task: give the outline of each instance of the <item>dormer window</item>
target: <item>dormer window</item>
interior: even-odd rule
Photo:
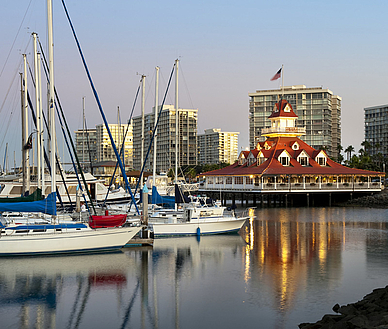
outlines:
[[[321,166],[326,166],[326,157],[318,157],[317,159],[317,163]]]
[[[291,110],[288,104],[287,104],[285,108],[284,107],[284,112],[291,112]]]
[[[289,157],[285,156],[281,156],[280,158],[279,156],[279,162],[284,166],[289,166]]]
[[[307,166],[308,164],[308,158],[304,156],[302,156],[298,158],[299,163],[303,166]]]
[[[263,157],[259,157],[257,161],[258,165],[260,165],[264,163],[267,159],[268,158]]]

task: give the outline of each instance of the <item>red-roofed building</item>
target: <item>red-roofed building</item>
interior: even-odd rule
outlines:
[[[386,173],[363,170],[346,167],[330,159],[324,150],[317,150],[310,146],[298,137],[305,133],[304,128],[296,127],[295,123],[297,116],[294,112],[291,105],[286,100],[282,100],[276,104],[270,117],[272,127],[264,129],[263,134],[267,138],[265,142],[259,142],[254,150],[241,152],[237,162],[225,168],[200,174],[205,179],[199,191],[211,191],[273,193],[282,192],[286,193],[295,192],[299,193],[308,192],[377,192],[383,189],[382,180]]]

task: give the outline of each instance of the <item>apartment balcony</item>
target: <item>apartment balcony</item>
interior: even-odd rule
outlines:
[[[298,135],[302,135],[306,134],[306,128],[304,127],[272,127],[268,128],[264,128],[261,130],[261,134],[263,135],[270,134],[288,134],[293,135],[297,134]]]

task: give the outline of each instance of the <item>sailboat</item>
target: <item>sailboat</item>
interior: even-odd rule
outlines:
[[[56,220],[56,194],[55,189],[56,185],[55,164],[55,133],[54,100],[53,40],[52,27],[52,5],[51,0],[47,0],[49,59],[50,67],[49,71],[50,77],[49,105],[51,121],[51,139],[50,146],[52,151],[50,160],[52,169],[51,182],[51,193],[45,200],[29,202],[1,203],[4,210],[7,206],[7,211],[17,211],[40,212],[52,215],[52,222],[48,224],[6,226],[0,220],[0,256],[19,256],[55,254],[68,253],[77,253],[109,251],[121,249],[125,245],[141,230],[141,226],[116,227],[94,228],[84,223],[58,223]]]

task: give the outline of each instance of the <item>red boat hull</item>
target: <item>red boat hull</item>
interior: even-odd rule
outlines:
[[[89,226],[92,228],[99,228],[116,227],[121,226],[126,222],[127,214],[120,214],[118,215],[94,215],[90,216],[89,221]]]

